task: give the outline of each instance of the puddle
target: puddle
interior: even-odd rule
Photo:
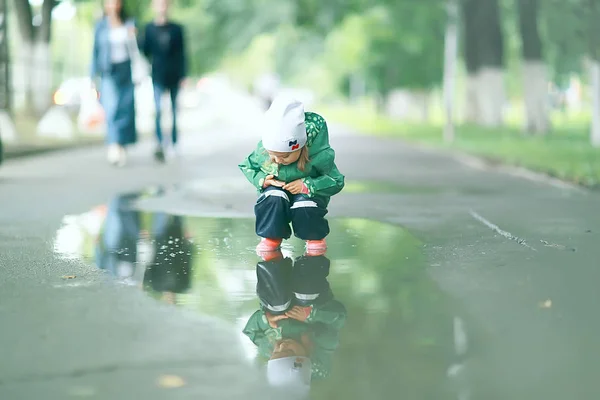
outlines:
[[[139,288],[158,300],[220,318],[238,331],[248,358],[252,360],[270,377],[279,381],[290,378],[289,370],[297,370],[299,377],[309,364],[311,398],[384,399],[396,397],[399,389],[409,398],[459,398],[465,390],[463,365],[456,362],[463,359],[467,344],[464,322],[456,317],[449,301],[427,274],[420,242],[401,227],[362,219],[330,219],[331,233],[327,254],[318,256],[305,256],[301,240],[289,240],[275,259],[261,259],[253,252],[257,242],[252,219],[196,218],[141,212],[130,207],[136,195],[124,195],[114,199],[105,207],[99,207],[86,214],[65,218],[65,225],[57,236],[54,250],[62,257],[79,258],[96,265],[123,283]],[[295,306],[293,315],[279,321],[277,329],[270,327],[265,312],[268,306],[276,315],[278,311]],[[266,363],[274,352],[280,356],[294,356],[290,365],[285,361]],[[310,363],[300,356],[310,357]]]

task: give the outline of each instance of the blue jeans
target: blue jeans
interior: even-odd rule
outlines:
[[[110,72],[106,73],[102,76],[100,90],[100,101],[104,109],[107,128],[106,140],[107,144],[118,144],[124,146],[136,143],[137,139],[134,96],[134,85],[131,79],[131,70],[130,61],[112,65]]]
[[[177,125],[177,99],[179,88],[177,85],[170,87],[155,82],[153,84],[155,108],[156,109],[155,122],[155,130],[158,143],[162,146],[164,145],[161,124],[161,118],[162,114],[161,105],[161,99],[162,95],[165,91],[169,91],[171,101],[172,113],[172,145],[176,145],[178,136]]]

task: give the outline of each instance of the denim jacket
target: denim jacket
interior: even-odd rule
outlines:
[[[96,23],[94,31],[94,40],[90,76],[92,79],[110,72],[112,63],[111,60],[111,49],[109,37],[109,28],[110,30],[108,19],[104,17]],[[132,19],[128,19],[125,23],[126,28],[135,27],[135,21]]]

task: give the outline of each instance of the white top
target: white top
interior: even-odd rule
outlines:
[[[110,28],[109,33],[109,38],[111,46],[111,59],[112,63],[121,63],[126,61],[130,59],[128,48],[127,44],[129,39],[129,33],[127,27],[123,25],[119,27]]]

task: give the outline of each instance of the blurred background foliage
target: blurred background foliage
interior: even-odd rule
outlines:
[[[248,94],[265,96],[263,88],[293,90],[305,97],[308,108],[317,109],[332,122],[339,122],[370,134],[382,134],[443,146],[442,126],[448,119],[444,109],[444,70],[450,64],[456,64],[455,72],[449,75],[454,83],[452,118],[459,126],[452,147],[534,169],[591,186],[600,185],[600,96],[592,96],[600,91],[600,0],[329,0],[172,0],[172,18],[185,26],[191,78],[199,84],[203,77],[219,76]],[[91,53],[93,24],[102,14],[102,3],[97,0],[9,0],[11,52],[14,61],[15,93],[27,93],[20,103],[27,110],[27,100],[37,100],[38,115],[48,109],[52,90],[72,76],[87,76]],[[151,0],[125,0],[125,6],[141,27],[152,19]],[[451,26],[457,26],[458,57],[444,57]],[[449,18],[448,7],[456,5],[459,18]],[[49,25],[51,35],[42,34]]]

